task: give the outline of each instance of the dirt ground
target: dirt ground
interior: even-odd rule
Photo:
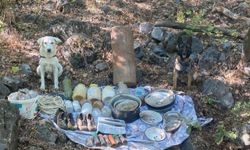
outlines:
[[[14,74],[28,81],[28,87],[34,89],[39,89],[39,78],[35,72],[39,58],[37,39],[45,35],[53,35],[58,36],[65,41],[72,31],[66,28],[68,33],[62,33],[55,35],[55,24],[62,22],[62,24],[70,20],[84,22],[84,26],[81,30],[86,35],[83,53],[96,53],[96,59],[91,63],[87,64],[84,68],[76,69],[71,66],[67,59],[64,58],[62,53],[59,49],[58,55],[60,61],[72,79],[87,85],[91,83],[106,84],[112,84],[112,51],[110,45],[110,37],[109,32],[111,27],[118,25],[132,25],[134,40],[144,43],[151,38],[149,35],[140,33],[138,29],[140,23],[147,22],[154,24],[158,21],[169,20],[176,20],[178,11],[182,8],[186,11],[190,9],[196,12],[204,11],[205,15],[201,18],[205,26],[207,21],[217,27],[223,27],[234,30],[240,34],[245,34],[248,26],[244,22],[233,20],[219,13],[213,11],[214,6],[223,6],[234,12],[243,16],[250,17],[250,2],[242,0],[237,1],[223,0],[184,1],[184,6],[180,7],[177,1],[167,0],[112,0],[108,2],[103,0],[93,5],[90,1],[72,1],[69,5],[65,5],[63,9],[55,10],[53,4],[46,1],[32,1],[24,0],[14,6],[13,11],[15,15],[14,19],[10,21],[13,27],[8,27],[8,30],[1,32],[0,55],[1,60],[0,73],[1,77]],[[212,117],[214,120],[209,124],[199,129],[194,129],[191,134],[191,140],[197,150],[241,149],[239,142],[235,140],[224,138],[223,142],[219,145],[215,143],[215,132],[220,121],[224,121],[225,129],[229,131],[233,131],[249,121],[250,115],[240,115],[247,112],[247,109],[241,109],[236,113],[229,109],[223,109],[217,104],[208,102],[201,94],[202,79],[194,82],[192,88],[188,89],[184,86],[177,89],[191,95],[194,101],[198,116]],[[214,76],[224,77],[227,84],[230,85],[230,89],[233,94],[236,103],[241,102],[249,102],[250,88],[249,78],[241,74],[238,65],[240,60],[243,40],[239,38],[211,34],[196,33],[192,33],[203,41],[205,49],[212,44],[222,47],[222,40],[227,40],[233,45],[227,57],[227,66],[218,67],[219,73]],[[172,73],[167,64],[157,64],[151,63],[148,59],[148,49],[145,47],[145,57],[141,60],[137,60],[137,68],[141,74],[139,84],[172,89]],[[33,125],[40,122],[37,120],[28,121],[24,120],[20,122],[21,131],[19,141],[19,149],[28,149],[36,144],[45,149],[82,149],[84,148],[71,142],[64,144],[50,145],[32,137],[32,132],[27,132],[26,129],[32,128]],[[20,64],[25,63],[30,65],[34,74],[28,77],[18,72],[13,72],[12,67]],[[95,65],[99,62],[106,62],[110,66],[106,70],[99,72],[95,72]],[[186,16],[186,23],[189,23],[191,16]],[[179,32],[182,30],[176,30],[169,28],[168,31]],[[65,48],[63,44],[57,48],[61,49]]]

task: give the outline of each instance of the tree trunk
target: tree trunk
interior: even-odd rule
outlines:
[[[118,26],[117,27],[113,27],[111,33],[111,44],[113,52],[113,83],[116,84],[120,82],[124,82],[125,83],[129,86],[135,86],[136,84],[136,72],[135,57],[135,53],[133,47],[133,35],[130,27]]]
[[[249,29],[247,34],[245,38],[245,40],[243,46],[243,51],[244,55],[243,53],[244,59],[244,60],[246,63],[250,63],[250,29]]]

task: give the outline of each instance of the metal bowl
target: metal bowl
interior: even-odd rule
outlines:
[[[171,111],[168,112],[163,115],[163,126],[166,132],[173,132],[177,130],[180,126],[182,122],[181,116],[179,112]]]
[[[175,96],[172,90],[161,89],[159,90],[153,91],[152,93],[148,94],[145,98],[145,103],[150,107],[148,108],[157,109],[164,109],[168,107],[173,105],[175,101]]]
[[[123,120],[127,123],[130,123],[138,119],[139,117],[141,103],[142,103],[139,97],[134,96],[129,94],[121,94],[114,96],[111,100],[111,105],[112,115],[115,119],[119,119]]]
[[[143,111],[139,114],[142,121],[143,121],[148,124],[152,125],[156,125],[162,121],[162,115],[160,113],[150,110],[147,110]]]

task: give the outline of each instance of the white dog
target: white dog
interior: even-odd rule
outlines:
[[[40,58],[39,65],[37,68],[37,72],[38,74],[41,78],[41,84],[40,88],[41,90],[45,90],[45,73],[47,73],[47,75],[52,75],[53,73],[54,87],[56,89],[58,89],[58,79],[60,75],[61,75],[63,71],[63,67],[62,66],[59,62],[56,56],[56,52],[57,52],[56,48],[57,44],[63,42],[58,38],[50,36],[46,36],[41,38],[37,41],[39,44],[40,48],[39,52],[40,54]]]

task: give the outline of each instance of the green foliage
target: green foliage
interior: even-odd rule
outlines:
[[[217,126],[217,127],[215,135],[215,141],[217,145],[221,144],[225,137],[226,138],[227,138],[231,140],[235,140],[237,138],[237,134],[236,133],[231,131],[227,131],[225,128],[224,123],[223,121],[220,121],[218,125]]]
[[[20,70],[21,69],[17,66],[12,66],[11,68],[11,72],[14,74],[18,73]]]
[[[250,101],[244,102],[246,101],[242,102],[236,102],[234,106],[231,110],[231,112],[237,116],[239,116],[240,112],[249,111],[250,111]]]
[[[207,96],[203,96],[202,99],[206,104],[212,105],[217,102],[216,99],[213,98],[213,97],[206,95]]]

